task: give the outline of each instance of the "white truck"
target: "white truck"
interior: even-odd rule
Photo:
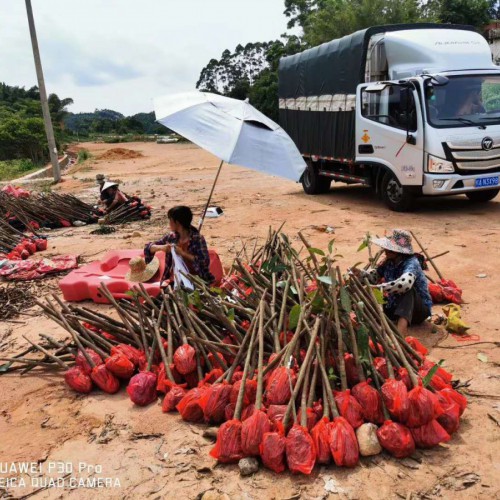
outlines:
[[[492,200],[499,192],[500,162],[500,67],[494,66],[488,42],[470,26],[426,24],[375,26],[280,60],[279,69],[279,103],[280,123],[296,143],[308,165],[302,179],[303,190],[310,195],[329,191],[332,181],[371,186],[393,211],[411,211],[416,197],[465,194],[470,200],[480,202]]]

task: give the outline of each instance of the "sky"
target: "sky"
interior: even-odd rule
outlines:
[[[283,15],[284,0],[32,0],[32,4],[46,85],[48,93],[56,93],[61,98],[72,97],[75,103],[67,109],[72,112],[93,111],[97,109],[112,109],[127,115],[152,111],[154,96],[194,90],[201,70],[211,58],[219,59],[224,49],[232,50],[239,44],[277,39],[286,31],[287,18]],[[37,84],[24,0],[2,0],[0,22],[0,82],[28,88]]]

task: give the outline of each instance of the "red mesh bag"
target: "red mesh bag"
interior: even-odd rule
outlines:
[[[241,415],[241,421],[243,422],[249,418],[255,411],[255,407],[252,403],[244,408],[243,409]],[[224,410],[225,419],[226,421],[231,420],[234,418],[235,406],[237,405],[233,404],[227,404]]]
[[[429,292],[431,296],[433,303],[437,304],[443,302],[444,300],[444,296],[442,287],[440,285],[432,283],[429,283],[428,286]]]
[[[450,441],[450,436],[443,427],[439,424],[437,420],[433,420],[428,423],[418,428],[411,428],[410,430],[414,439],[416,446],[420,448],[432,448],[440,443]]]
[[[412,389],[413,385],[412,383],[407,369],[403,367],[399,367],[401,368],[398,368],[395,375],[397,380],[399,380],[403,381],[408,391]]]
[[[170,369],[175,382],[175,383],[180,384],[184,381],[182,376],[177,370],[174,363],[170,364]]]
[[[215,446],[210,452],[210,455],[222,463],[233,463],[237,462],[244,457],[241,445],[241,437],[242,423],[241,421],[233,419],[223,423],[219,429]]]
[[[116,353],[121,353],[127,357],[134,365],[134,366],[138,367],[141,359],[144,355],[142,351],[132,346],[125,344],[119,344],[112,347],[111,350],[111,355],[118,354]]]
[[[286,413],[287,405],[269,405],[267,411],[268,418],[275,424],[278,422],[282,422],[285,414]]]
[[[467,406],[467,398],[455,390],[451,388],[446,388],[438,392],[441,393],[439,394],[456,403],[457,403],[460,409],[460,417],[465,410]]]
[[[214,368],[214,369],[208,372],[205,376],[202,382],[204,384],[212,384],[217,380],[223,375],[223,371],[222,370],[218,368]]]
[[[310,432],[319,420],[317,413],[311,408],[306,408],[306,426],[308,431]],[[297,421],[301,423],[302,410],[300,407],[297,413]]]
[[[452,400],[443,395],[442,396],[438,391],[437,396],[443,412],[437,419],[439,423],[445,430],[450,435],[457,431],[459,427],[460,423],[460,409],[459,405]]]
[[[173,357],[173,361],[176,368],[178,372],[182,375],[186,375],[195,371],[197,367],[196,360],[196,352],[194,348],[188,344],[183,344],[175,350]]]
[[[321,399],[313,403],[312,408],[312,410],[316,413],[317,417],[316,422],[318,422],[323,416],[323,405]]]
[[[206,389],[204,388],[195,388],[190,390],[189,390],[179,402],[176,407],[180,414],[183,420],[191,422],[202,422],[204,417],[203,410],[200,403],[200,400],[204,393]]]
[[[268,404],[275,405],[287,404],[290,401],[291,393],[290,378],[292,387],[295,387],[296,381],[296,376],[293,370],[291,370],[285,367],[279,367],[273,371],[271,376],[269,378],[266,390],[266,400]]]
[[[241,440],[242,449],[245,456],[259,456],[259,449],[264,433],[272,431],[272,424],[266,414],[261,410],[254,410],[253,414],[242,423]]]
[[[420,427],[428,423],[432,420],[440,416],[443,412],[437,397],[427,389],[421,386],[417,386],[411,390],[408,394],[409,407],[407,420],[405,422],[408,427]]]
[[[309,432],[303,427],[295,423],[287,434],[285,447],[288,467],[292,473],[310,474],[315,465],[316,453],[314,442]]]
[[[377,430],[377,435],[380,445],[393,456],[397,458],[404,458],[412,455],[415,451],[415,442],[409,429],[405,426],[399,423],[388,420]]]
[[[233,419],[234,418],[235,406],[234,404],[228,404],[225,408],[225,420],[228,421]]]
[[[35,242],[36,246],[38,251],[43,251],[47,249],[48,243],[46,239],[37,239]]]
[[[361,406],[355,398],[351,394],[349,389],[345,391],[334,392],[335,401],[338,407],[340,415],[346,419],[351,425],[355,430],[359,427],[364,423],[363,416],[363,411]]]
[[[285,345],[285,332],[281,331],[279,335],[279,340],[281,347],[284,347]],[[289,344],[291,341],[294,335],[294,332],[289,331],[287,332],[286,333],[286,344]]]
[[[388,379],[382,386],[381,389],[383,401],[391,415],[398,420],[404,422],[407,420],[409,408],[408,392],[404,382],[392,379]]]
[[[162,406],[162,412],[169,412],[174,411],[179,403],[185,395],[187,391],[183,388],[178,386],[173,386],[166,395],[163,401]]]
[[[446,388],[451,388],[451,386],[444,381],[441,377],[436,374],[434,374],[430,382],[430,386],[436,390],[439,391]],[[419,375],[422,379],[425,378],[428,374],[429,370],[422,367],[419,371]]]
[[[104,364],[93,367],[90,376],[93,382],[104,392],[109,394],[113,394],[117,392],[120,388],[120,384],[118,379],[110,372],[109,372]]]
[[[75,364],[82,369],[84,373],[88,375],[92,372],[92,368],[88,362],[84,354],[79,350],[75,359]],[[104,363],[101,357],[93,350],[87,347],[85,350],[92,360],[96,366],[100,365]]]
[[[329,421],[327,417],[322,417],[319,421],[314,427],[311,432],[311,436],[313,440],[315,445],[316,455],[316,459],[317,463],[322,464],[329,464],[331,461],[331,454],[329,440],[330,432],[328,427]]]
[[[199,379],[197,371],[194,371],[194,372],[184,375],[184,378],[187,384],[188,389],[189,388],[193,388],[197,387],[199,383]]]
[[[446,383],[450,384],[453,377],[453,375],[441,367],[439,367],[436,372],[435,374],[442,378]],[[423,363],[423,368],[430,370],[432,368],[436,365],[436,364],[426,359],[425,359]]]
[[[249,418],[257,411],[254,404],[251,404],[242,409],[241,421],[244,422]]]
[[[243,400],[243,406],[245,407],[250,404],[254,404],[256,399],[257,385],[257,380],[249,380],[247,379],[245,384]],[[242,383],[242,379],[233,384],[230,396],[230,404],[236,404],[238,398],[238,394]]]
[[[66,371],[64,375],[65,381],[68,386],[75,391],[80,393],[87,394],[91,392],[93,386],[92,381],[89,375],[84,372],[80,367],[74,366]]]
[[[203,409],[205,422],[209,423],[220,424],[225,420],[225,408],[228,404],[232,386],[224,382],[224,383],[208,386],[203,396],[200,400],[200,404]]]
[[[225,363],[226,361],[224,357],[221,353],[217,353],[216,357],[213,353],[209,353],[211,354],[208,354],[208,359],[212,365],[213,368],[218,368],[222,370],[224,369],[222,364],[221,361]]]
[[[428,354],[428,350],[420,341],[415,338],[411,336],[407,336],[405,339],[408,344],[417,352],[423,356],[425,356]]]
[[[282,432],[268,432],[263,435],[262,441],[259,447],[260,456],[265,467],[277,473],[282,473],[285,469],[285,455],[286,439]]]
[[[228,363],[232,364],[234,361],[236,353],[236,349],[231,348],[230,350],[234,353],[231,355],[226,354],[226,358]],[[235,345],[235,343],[231,336],[227,336],[222,339],[222,343],[229,345]]]
[[[120,353],[112,355],[105,360],[105,364],[108,370],[112,373],[119,378],[126,379],[130,379],[134,373],[135,369],[134,365],[127,357]]]
[[[156,387],[157,381],[157,376],[151,372],[140,372],[132,377],[127,387],[127,392],[132,402],[139,406],[146,406],[156,401],[157,397]]]
[[[187,391],[187,385],[186,383],[180,384],[176,384],[176,383],[169,380],[170,379],[165,379],[163,384],[165,391],[165,392],[167,395],[170,391],[172,389],[175,387],[180,387]]]
[[[384,418],[382,406],[382,398],[378,390],[372,386],[367,381],[363,381],[353,387],[351,393],[357,400],[361,407],[364,420],[368,422],[379,424],[383,422]]]
[[[242,379],[243,375],[243,372],[240,367],[240,369],[235,370],[233,374],[231,379],[231,383],[234,384]]]
[[[349,386],[352,387],[360,381],[358,371],[355,360],[353,354],[349,353],[345,353],[344,356],[345,367],[347,379]]]
[[[166,393],[167,391],[165,384],[165,383],[168,379],[166,372],[165,366],[163,362],[162,361],[159,365],[159,369],[157,375],[157,384],[156,391]]]
[[[369,339],[369,347],[373,356],[379,356],[379,355],[384,353],[384,351],[383,346],[379,343],[375,343],[371,340],[373,339]],[[378,352],[377,350],[378,348]]]
[[[456,304],[462,304],[462,289],[459,288],[454,281],[442,279],[437,283],[442,287],[443,297],[446,302],[452,302]]]
[[[333,422],[328,424],[330,450],[333,457],[334,461],[337,466],[353,467],[359,462],[359,448],[356,436],[353,428],[345,418],[341,417],[336,417]]]
[[[379,357],[375,357],[373,361],[374,366],[377,371],[381,374],[384,379],[388,379],[389,377],[387,363],[385,359],[386,358]]]

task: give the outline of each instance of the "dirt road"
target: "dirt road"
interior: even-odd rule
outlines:
[[[418,460],[399,461],[384,455],[364,460],[355,470],[340,470],[334,467],[316,468],[310,477],[277,475],[263,469],[250,478],[240,478],[237,466],[217,466],[208,455],[212,442],[203,437],[204,427],[184,423],[177,415],[163,415],[159,404],[143,408],[133,407],[124,391],[111,397],[97,392],[83,398],[66,389],[61,376],[4,375],[0,379],[0,465],[23,462],[39,462],[43,477],[110,478],[99,490],[84,489],[89,483],[54,483],[50,489],[38,491],[35,498],[85,498],[97,494],[105,498],[194,498],[211,488],[234,499],[348,498],[371,499],[413,498],[494,498],[500,496],[500,427],[499,350],[491,343],[471,345],[431,332],[430,324],[413,332],[430,348],[432,360],[446,359],[445,366],[463,381],[469,380],[469,405],[460,429],[451,442],[436,449],[418,451]],[[336,187],[327,195],[307,197],[298,184],[225,165],[212,202],[225,210],[221,219],[206,219],[204,232],[210,246],[218,250],[226,266],[243,239],[264,237],[270,225],[276,227],[286,220],[285,231],[292,237],[301,229],[315,247],[324,248],[333,236],[342,268],[367,258],[356,251],[366,232],[382,235],[386,229],[401,227],[413,230],[433,255],[449,249],[450,253],[436,261],[446,276],[456,280],[464,290],[464,318],[480,342],[498,341],[500,292],[500,199],[485,205],[473,205],[464,197],[421,201],[419,210],[411,214],[390,213],[368,190],[355,187]],[[121,181],[125,193],[137,193],[155,208],[153,220],[121,227],[114,235],[91,237],[89,227],[51,231],[48,254],[78,253],[88,263],[112,248],[137,248],[166,232],[166,209],[176,204],[188,204],[199,213],[209,191],[219,160],[192,145],[164,145],[136,143],[124,146],[143,155],[132,159],[110,154],[111,159],[98,160],[99,156],[117,145],[86,144],[95,157],[68,174],[57,190],[91,198],[97,194],[93,181],[99,171]],[[23,333],[34,339],[43,332],[64,336],[64,332],[34,309],[20,319],[26,324],[5,323],[0,326],[0,354],[15,353],[24,346]],[[39,471],[21,475],[0,469],[0,497],[18,497],[43,487]],[[19,477],[18,483],[9,486],[6,477]],[[334,228],[334,235],[320,231],[325,225]],[[487,364],[477,359],[479,351],[487,355]],[[21,477],[27,484],[26,488],[18,488]]]

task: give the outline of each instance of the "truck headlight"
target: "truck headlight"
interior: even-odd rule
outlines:
[[[428,155],[428,172],[433,173],[451,173],[455,170],[452,162],[435,157],[431,155]]]

